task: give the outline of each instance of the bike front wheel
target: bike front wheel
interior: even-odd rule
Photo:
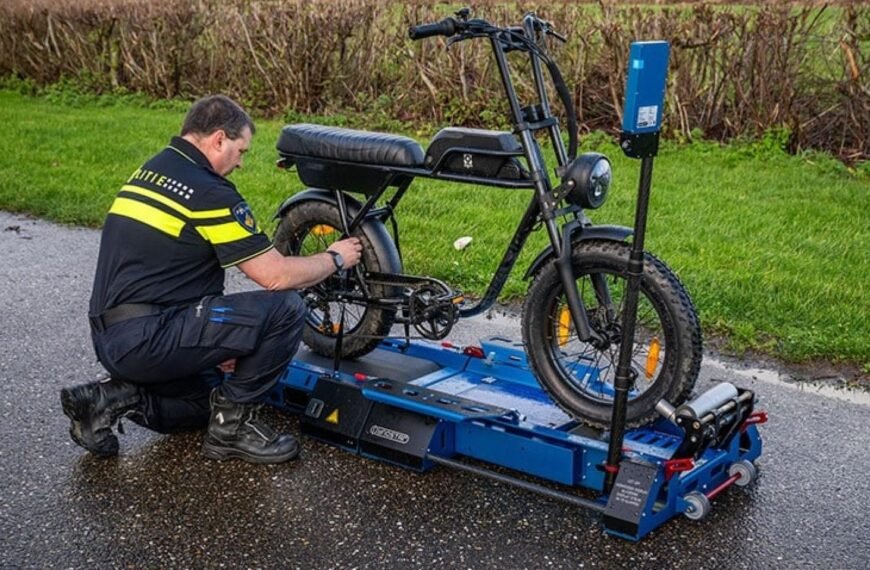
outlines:
[[[614,390],[614,382],[621,344],[623,308],[628,288],[627,265],[631,246],[619,242],[590,240],[575,244],[572,253],[572,263],[578,289],[592,329],[609,340],[608,347],[600,348],[578,339],[568,307],[556,261],[546,265],[534,278],[523,307],[522,330],[530,364],[542,386],[559,406],[574,418],[596,427],[606,427],[611,420]],[[662,398],[677,406],[689,397],[699,373],[702,354],[701,330],[694,305],[677,277],[666,265],[651,254],[646,253],[639,292],[637,319],[631,362],[634,380],[629,393],[626,421],[628,427],[643,425],[656,417],[655,405]]]

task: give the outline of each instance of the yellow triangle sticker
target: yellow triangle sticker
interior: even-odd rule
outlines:
[[[330,414],[325,419],[325,421],[329,423],[335,424],[339,424],[339,411],[337,408]]]

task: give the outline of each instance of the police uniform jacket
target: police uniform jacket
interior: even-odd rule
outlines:
[[[223,292],[224,269],[266,252],[272,245],[266,235],[258,228],[250,209],[233,184],[213,170],[207,158],[192,144],[180,137],[174,137],[166,148],[134,172],[121,189],[110,209],[104,225],[96,274],[89,312],[92,318],[120,304],[141,303],[168,306],[187,304],[209,295],[219,295]]]

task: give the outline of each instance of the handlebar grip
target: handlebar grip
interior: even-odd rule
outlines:
[[[456,21],[452,18],[448,17],[440,22],[431,24],[426,24],[409,27],[409,37],[413,40],[418,40],[439,35],[447,37],[453,36],[456,32]]]

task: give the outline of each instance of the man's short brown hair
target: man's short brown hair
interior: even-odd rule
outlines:
[[[253,136],[256,127],[250,117],[239,104],[228,97],[223,95],[211,95],[198,100],[192,105],[185,118],[181,132],[182,136],[189,134],[207,136],[219,130],[223,130],[229,139],[234,140],[240,138],[245,127],[249,128]]]

